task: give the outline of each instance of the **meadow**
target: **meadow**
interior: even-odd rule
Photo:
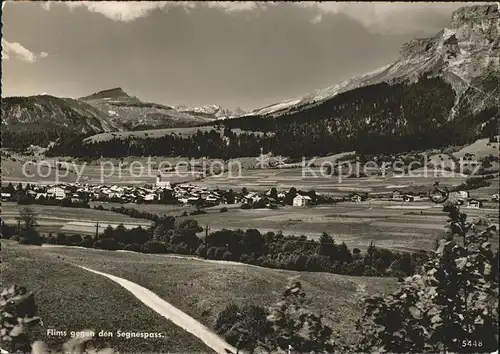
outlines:
[[[95,235],[96,229],[96,223],[99,223],[99,233],[104,232],[105,228],[109,226],[116,227],[121,223],[127,228],[132,228],[140,226],[147,227],[151,226],[151,221],[147,220],[138,219],[108,211],[101,211],[92,209],[76,208],[70,208],[54,206],[38,205],[30,205],[29,207],[34,210],[38,224],[37,229],[40,233],[58,232],[73,233]],[[25,206],[10,202],[4,202],[2,205],[2,218],[4,222],[10,225],[17,225],[16,217],[19,215],[19,209]]]
[[[91,329],[97,333],[101,330],[113,332],[114,337],[95,337],[94,345],[100,348],[111,347],[123,353],[136,353],[153,352],[157,353],[188,352],[211,353],[211,349],[205,346],[201,341],[164,318],[143,304],[125,289],[104,277],[80,269],[71,264],[75,260],[64,255],[47,252],[39,246],[22,246],[10,241],[2,241],[2,286],[6,287],[17,284],[34,292],[39,315],[43,324],[34,334],[37,340],[44,340],[53,348],[60,348],[62,343],[70,338],[70,332]],[[135,332],[155,332],[163,334],[163,338],[134,339],[119,338],[116,334],[116,330]],[[47,329],[66,331],[66,336],[55,336],[47,335]],[[84,256],[89,267],[93,266],[92,253],[87,252]]]
[[[299,190],[314,190],[318,193],[340,196],[344,196],[351,192],[362,192],[375,193],[379,195],[389,195],[396,189],[402,191],[421,190],[428,191],[436,180],[440,180],[441,185],[449,187],[459,185],[465,181],[467,177],[458,175],[449,176],[440,172],[418,170],[412,171],[412,175],[402,176],[390,173],[384,176],[355,177],[351,179],[347,176],[327,176],[320,167],[311,167],[307,169],[297,168],[285,168],[247,169],[242,171],[241,175],[229,172],[215,176],[208,176],[202,180],[198,180],[190,183],[204,187],[239,190],[244,187],[250,190],[268,190],[274,187],[279,191],[288,190],[293,187]]]
[[[436,238],[445,235],[445,226],[448,219],[447,213],[442,211],[442,206],[428,202],[415,202],[411,203],[374,201],[355,203],[343,203],[310,207],[284,207],[276,210],[262,209],[243,210],[238,208],[229,208],[227,212],[221,213],[219,208],[215,207],[208,209],[206,214],[182,217],[181,219],[196,219],[201,226],[208,225],[211,232],[222,229],[242,229],[255,228],[263,233],[268,231],[281,232],[285,235],[306,236],[310,239],[319,239],[322,233],[326,232],[332,236],[336,242],[345,242],[349,248],[355,248],[366,249],[372,242],[377,246],[383,248],[406,251],[429,250],[434,247]],[[479,209],[463,208],[470,218],[486,217],[493,223],[498,224],[498,209]]]
[[[310,306],[316,313],[324,316],[324,320],[338,332],[336,340],[346,343],[356,341],[355,322],[360,316],[360,301],[365,295],[393,291],[397,286],[396,280],[391,278],[350,277],[326,273],[314,273],[277,270],[230,262],[210,261],[176,256],[140,254],[129,252],[117,252],[87,249],[52,247],[40,247],[32,251],[32,256],[40,257],[40,262],[56,262],[63,258],[65,262],[78,264],[125,278],[149,289],[173,305],[209,327],[213,327],[217,314],[230,303],[268,306],[276,302],[290,279],[301,281],[310,302]]]

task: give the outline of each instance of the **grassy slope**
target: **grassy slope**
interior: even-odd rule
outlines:
[[[349,277],[325,273],[313,273],[276,270],[252,266],[191,259],[181,259],[158,255],[148,255],[132,253],[62,248],[40,249],[47,257],[61,256],[69,261],[126,278],[151,290],[178,308],[211,327],[218,313],[231,301],[238,304],[249,303],[267,306],[273,304],[291,277],[295,277],[302,282],[308,296],[312,301],[311,306],[316,312],[325,316],[326,321],[339,332],[339,341],[347,343],[356,341],[355,322],[360,315],[359,299],[361,295],[392,291],[398,285],[394,279],[382,278]]]
[[[79,269],[67,263],[65,257],[55,257],[34,246],[20,246],[16,244],[2,242],[3,263],[2,276],[2,286],[6,287],[16,283],[24,286],[34,292],[39,314],[43,321],[43,327],[37,337],[46,341],[54,348],[63,343],[68,337],[45,337],[45,331],[50,328],[59,330],[74,331],[89,329],[113,331],[120,329],[124,331],[159,332],[166,334],[165,338],[155,339],[96,338],[96,344],[100,346],[110,346],[122,352],[212,352],[202,342],[145,306],[136,298],[118,285],[103,277]]]
[[[38,230],[43,233],[54,232],[77,233],[95,235],[95,223],[99,221],[99,232],[103,232],[108,225],[115,227],[121,223],[129,227],[135,227],[139,226],[146,228],[151,225],[151,221],[143,219],[132,218],[128,216],[108,211],[101,211],[92,209],[74,208],[69,208],[57,206],[33,205],[28,206],[34,210],[37,216]],[[10,202],[4,202],[2,205],[2,215],[4,222],[14,226],[17,222],[15,218],[18,216],[19,210],[25,206]]]

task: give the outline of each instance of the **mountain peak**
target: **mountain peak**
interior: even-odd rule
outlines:
[[[88,100],[103,99],[110,98],[127,97],[131,97],[120,87],[115,87],[117,88],[113,88],[100,91],[96,93],[91,94],[91,95],[80,98],[82,100]]]
[[[500,13],[499,6],[495,4],[491,4],[487,5],[478,5],[472,6],[462,7],[455,11],[452,16],[452,28],[456,28],[462,25],[467,22],[474,22],[478,20],[494,19],[498,19],[500,17]]]

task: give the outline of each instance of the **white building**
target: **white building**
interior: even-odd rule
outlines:
[[[144,200],[147,201],[152,201],[158,199],[156,195],[154,194],[148,194],[144,196]]]
[[[163,179],[163,178],[160,172],[159,174],[158,172],[156,180],[156,187],[159,188],[164,188],[171,189],[171,185],[170,181],[161,180]]]
[[[471,200],[469,200],[467,206],[469,208],[479,209],[481,206],[481,202],[479,200],[473,199]]]
[[[308,196],[297,195],[293,200],[293,206],[304,206],[308,205],[311,201],[311,198]]]
[[[1,198],[4,202],[5,201],[11,198],[12,197],[11,193],[6,193],[2,192],[1,194]]]
[[[53,187],[48,189],[47,192],[47,196],[52,197],[53,197],[58,200],[62,200],[62,199],[66,198],[66,192],[64,188],[56,186]]]

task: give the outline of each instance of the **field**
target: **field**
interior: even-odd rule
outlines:
[[[75,161],[65,158],[49,158],[37,163],[28,159],[15,158],[17,160],[2,158],[2,184],[12,183],[55,184],[63,182],[74,183],[74,182],[96,184],[120,184],[124,185],[145,184],[154,184],[159,166],[165,168],[172,166],[178,166],[178,173],[171,172],[162,174],[173,183],[185,182],[194,180],[200,176],[200,171],[191,171],[187,169],[188,158],[131,158],[122,160],[110,160],[102,159],[89,163],[82,161]],[[57,169],[55,165],[59,162],[65,164],[65,169]]]
[[[383,278],[349,277],[325,273],[312,273],[275,270],[240,264],[190,259],[160,255],[147,255],[128,252],[112,252],[87,249],[40,247],[36,255],[40,262],[58,262],[57,256],[62,257],[65,261],[82,265],[125,278],[149,289],[170,303],[211,328],[217,315],[230,301],[239,304],[252,304],[268,306],[276,302],[291,277],[302,282],[307,295],[311,300],[311,306],[316,312],[325,316],[325,321],[339,331],[338,340],[345,343],[353,341],[356,337],[354,324],[360,315],[359,299],[364,295],[393,291],[397,285],[395,279]],[[120,314],[124,310],[115,310]]]
[[[426,202],[417,202],[411,203],[372,201],[357,203],[344,203],[311,207],[286,207],[276,210],[262,209],[244,210],[237,208],[230,208],[226,213],[220,213],[220,207],[214,207],[205,214],[183,217],[187,219],[196,219],[201,226],[209,225],[210,231],[224,229],[243,229],[254,228],[264,232],[271,231],[276,232],[280,231],[285,235],[304,235],[311,239],[318,239],[322,232],[327,232],[338,242],[344,242],[350,247],[357,247],[363,250],[372,242],[379,247],[397,250],[412,251],[421,249],[428,250],[433,249],[435,239],[444,234],[448,215],[442,211],[442,206]],[[463,207],[471,220],[481,216],[487,217],[491,222],[498,224],[498,209],[473,209]]]
[[[489,139],[480,139],[475,142],[463,148],[457,152],[452,155],[459,158],[464,157],[465,153],[474,154],[476,158],[480,158],[491,155],[498,156],[499,152],[499,143],[489,143]]]
[[[99,347],[109,346],[123,353],[156,352],[212,352],[200,340],[175,325],[144,305],[130,293],[110,280],[80,269],[70,264],[72,260],[43,250],[35,246],[21,246],[9,241],[2,241],[2,286],[7,287],[15,283],[34,292],[39,315],[43,322],[42,328],[35,332],[36,339],[46,341],[52,348],[59,348],[62,343],[69,339],[70,331],[80,331],[88,329],[109,331],[115,334],[112,338],[100,338],[96,336],[95,345]],[[156,332],[164,334],[164,338],[132,339],[119,338],[116,334],[117,330],[125,331]],[[47,336],[46,332],[49,328],[67,332],[67,337]],[[92,266],[91,253],[86,253],[87,265]]]
[[[155,183],[158,169],[162,170],[162,175],[172,183],[180,183],[194,181],[201,178],[203,169],[209,172],[211,167],[217,172],[221,162],[211,164],[215,161],[223,161],[218,159],[191,159],[183,157],[126,157],[122,159],[100,159],[89,162],[65,157],[41,159],[39,162],[25,156],[16,156],[12,158],[2,157],[2,184],[12,183],[53,184],[64,182],[70,183],[74,182],[96,184],[139,185]],[[254,167],[257,161],[255,157],[243,157],[230,160],[227,165],[240,166],[244,169]],[[57,163],[64,164],[64,169],[56,169]],[[192,163],[196,165],[192,170],[188,169],[188,164]]]
[[[419,170],[413,171],[412,175],[402,176],[391,174],[384,176],[375,176],[356,178],[349,178],[345,176],[328,176],[318,167],[312,167],[307,169],[297,168],[253,169],[243,170],[240,176],[235,171],[227,172],[220,176],[211,176],[201,180],[192,182],[192,184],[212,188],[231,188],[239,191],[243,186],[250,190],[268,190],[273,187],[277,187],[278,191],[289,190],[292,186],[299,190],[314,190],[319,193],[342,196],[346,195],[350,192],[365,192],[381,194],[390,194],[396,189],[403,191],[408,190],[428,190],[436,180],[440,180],[441,185],[450,187],[461,184],[466,180],[466,176],[449,176],[439,172]]]
[[[99,223],[99,233],[102,233],[108,225],[115,227],[122,223],[127,228],[131,228],[139,226],[149,227],[152,221],[133,218],[116,213],[91,209],[73,208],[39,205],[31,205],[30,207],[36,212],[38,225],[37,230],[43,233],[54,232],[59,232],[85,234],[95,235],[96,227],[96,223]],[[19,209],[23,207],[11,202],[2,203],[2,218],[4,222],[10,225],[17,225],[16,219]]]

